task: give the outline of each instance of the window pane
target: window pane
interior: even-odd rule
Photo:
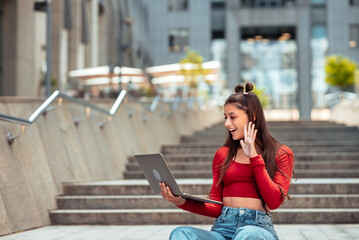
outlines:
[[[359,0],[351,0],[349,1],[350,5],[359,6]]]
[[[286,7],[293,7],[295,4],[295,0],[241,0],[241,7],[244,8],[267,8]],[[322,0],[317,0],[320,1]]]
[[[326,1],[327,0],[311,0],[311,4],[314,5],[325,5]]]
[[[187,47],[188,49],[188,42],[189,44],[188,36],[189,34],[187,29],[174,29],[170,30],[168,38],[169,40],[169,50],[172,52],[184,51]]]
[[[265,94],[270,95],[270,108],[296,108],[296,97],[298,85],[296,60],[297,50],[296,42],[292,39],[287,40],[269,39],[256,40],[253,38],[250,40],[240,40],[240,60],[242,68],[241,75],[241,81],[249,81],[256,84],[259,89],[265,89]]]
[[[168,10],[171,11],[183,11],[188,10],[188,0],[168,0]]]
[[[325,82],[325,70],[324,72],[325,64],[325,58],[328,47],[327,32],[326,26],[317,25],[319,26],[313,26],[311,30],[311,38],[310,43],[311,47],[312,59],[311,73],[312,79],[312,86],[313,108],[321,108],[326,107],[325,98],[325,93],[327,92],[328,86]]]
[[[350,35],[349,46],[352,47],[359,47],[359,25],[351,25],[350,28]]]

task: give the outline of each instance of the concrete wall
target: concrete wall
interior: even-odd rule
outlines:
[[[45,116],[40,116],[35,123],[27,127],[25,133],[11,145],[8,144],[5,137],[7,133],[20,134],[22,128],[18,125],[0,121],[0,170],[0,235],[7,234],[50,224],[47,210],[56,208],[55,196],[62,193],[61,182],[121,179],[128,156],[135,154],[159,152],[162,144],[175,144],[179,142],[181,135],[188,135],[218,122],[223,118],[219,110],[203,111],[198,109],[184,113],[170,113],[167,106],[162,105],[158,107],[163,110],[152,113],[143,110],[139,104],[133,103],[126,103],[120,106],[119,110],[109,123],[102,130],[98,125],[99,121],[105,121],[108,117],[92,110],[90,117],[76,126],[73,121],[74,116],[80,118],[85,117],[85,108],[65,101],[60,108],[50,112]],[[23,118],[29,117],[36,108],[43,102],[39,99],[28,99],[0,98],[0,112]],[[110,109],[114,101],[103,101],[94,102],[106,109]],[[142,120],[145,115],[147,120]]]
[[[348,126],[355,126],[359,128],[359,100],[343,100],[331,110],[331,121],[333,121],[337,123],[344,124]]]

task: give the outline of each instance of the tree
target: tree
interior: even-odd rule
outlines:
[[[329,85],[336,86],[342,89],[343,90],[354,85],[354,75],[356,67],[356,63],[352,61],[348,58],[341,55],[331,55],[326,58],[325,72],[326,72],[325,80]]]
[[[268,95],[265,94],[265,89],[256,88],[258,87],[254,84],[253,85],[253,89],[252,91],[256,94],[260,101],[263,108],[266,108],[269,104],[269,99]]]
[[[190,88],[196,88],[198,83],[196,82],[198,81],[197,77],[200,76],[206,75],[206,70],[202,68],[203,58],[198,52],[192,51],[188,51],[185,57],[180,60],[181,69],[181,73],[185,78],[185,82],[186,80],[189,84]]]

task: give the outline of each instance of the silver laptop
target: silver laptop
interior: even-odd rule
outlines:
[[[211,203],[222,204],[222,202],[217,201],[206,198],[201,197],[188,194],[181,191],[177,183],[166,162],[161,152],[156,154],[151,154],[133,155],[141,167],[143,171],[145,176],[154,192],[159,195],[161,192],[159,185],[160,182],[164,182],[168,186],[169,186],[172,192],[176,196],[181,196],[184,198],[198,201],[203,202]]]

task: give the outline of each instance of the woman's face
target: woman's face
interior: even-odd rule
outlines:
[[[231,104],[227,104],[224,106],[225,126],[229,131],[231,133],[233,141],[234,140],[239,140],[243,138],[244,138],[244,125],[248,124],[248,116],[245,111],[236,107],[236,105],[229,103]]]

